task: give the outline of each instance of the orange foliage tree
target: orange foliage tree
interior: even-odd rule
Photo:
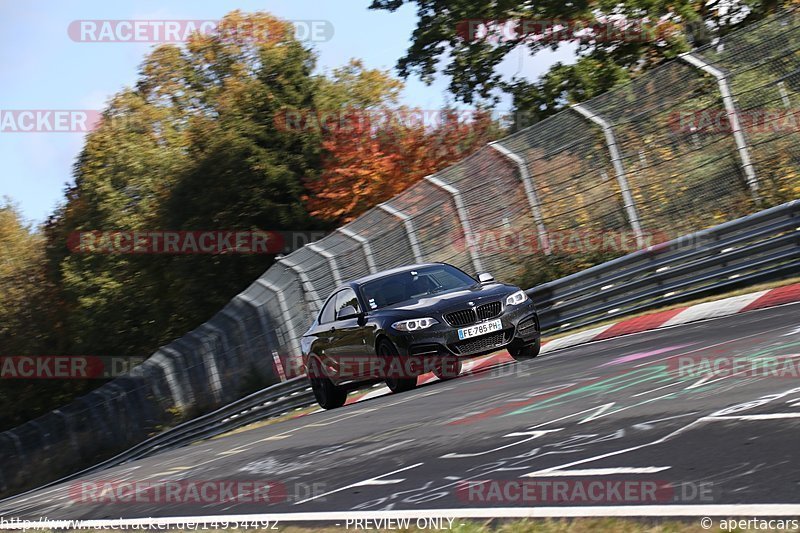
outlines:
[[[450,166],[502,134],[502,130],[487,111],[465,113],[454,110],[446,110],[436,113],[432,124],[428,124],[430,117],[420,110],[403,108],[397,109],[385,109],[362,112],[354,110],[345,111],[333,127],[325,128],[323,135],[323,167],[320,176],[307,180],[306,206],[312,216],[341,224],[352,220],[369,209],[403,191],[425,176]]]

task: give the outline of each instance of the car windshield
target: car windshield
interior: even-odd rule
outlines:
[[[442,292],[470,287],[476,284],[476,280],[454,267],[447,265],[433,265],[386,276],[363,284],[361,288],[363,298],[369,308],[373,310],[393,305],[404,301]]]

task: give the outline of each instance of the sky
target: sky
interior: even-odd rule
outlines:
[[[102,110],[110,97],[136,81],[139,66],[154,44],[128,42],[79,42],[68,30],[72,22],[90,20],[217,20],[234,9],[245,11],[267,11],[281,18],[296,21],[321,21],[334,32],[328,40],[308,42],[318,55],[317,65],[320,73],[344,65],[352,58],[361,58],[368,68],[393,69],[408,47],[417,19],[414,5],[405,5],[396,13],[368,10],[370,0],[235,0],[183,0],[137,1],[78,0],[67,2],[56,0],[0,0],[0,111],[5,118],[24,110]],[[44,222],[62,200],[66,186],[72,182],[72,166],[83,144],[85,134],[78,132],[19,132],[0,127],[0,204],[6,196],[16,203],[27,221],[34,224]],[[574,50],[566,44],[556,52],[542,51],[532,57],[523,50],[512,51],[501,66],[501,72],[508,77],[515,75],[534,80],[556,62],[572,62]],[[410,76],[401,97],[401,103],[428,110],[440,108],[452,100],[447,91],[448,79],[440,75],[430,87]],[[510,102],[506,97],[497,107],[504,111],[510,109]]]

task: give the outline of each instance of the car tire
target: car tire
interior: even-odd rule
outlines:
[[[409,378],[395,377],[388,377],[384,380],[387,386],[393,393],[405,392],[414,389],[417,385],[417,376]],[[383,339],[379,341],[377,348],[377,352],[379,356],[387,358],[399,357],[399,354],[395,346],[388,339]]]
[[[345,404],[348,393],[346,389],[337,386],[326,376],[325,376],[317,359],[313,358],[310,361],[310,366],[308,376],[315,398],[320,407],[327,410],[341,407]]]
[[[447,356],[440,359],[440,361],[434,366],[433,373],[440,381],[446,381],[458,377],[462,369],[462,360],[455,356]],[[449,361],[455,360],[455,364],[450,364]],[[448,364],[445,364],[445,360],[448,360]]]
[[[509,349],[509,352],[516,361],[524,361],[532,359],[539,355],[541,346],[541,339],[537,338],[535,342],[515,349]]]

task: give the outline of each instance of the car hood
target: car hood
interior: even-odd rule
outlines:
[[[473,302],[476,306],[493,301],[497,301],[518,290],[515,286],[498,283],[478,285],[469,288],[434,294],[404,301],[389,307],[373,311],[374,314],[408,315],[410,317],[420,316],[420,311],[439,313],[470,307],[468,302]]]

